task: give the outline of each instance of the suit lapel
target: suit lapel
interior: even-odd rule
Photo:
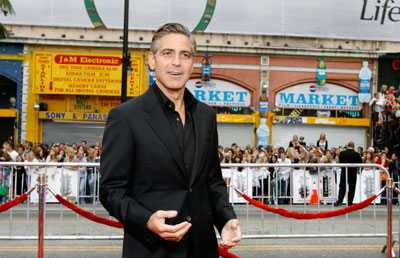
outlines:
[[[192,172],[190,176],[190,182],[189,186],[193,184],[200,170],[201,161],[205,160],[203,156],[206,152],[204,151],[204,147],[205,133],[207,130],[203,127],[207,124],[202,120],[201,112],[197,109],[199,108],[194,108],[192,115],[193,117],[195,136],[195,152],[193,165]]]
[[[144,110],[148,113],[147,117],[145,119],[150,126],[168,150],[177,164],[181,172],[187,177],[184,166],[183,160],[174,134],[169,125],[169,122],[162,109],[158,99],[151,87],[147,92],[146,96],[147,100]]]

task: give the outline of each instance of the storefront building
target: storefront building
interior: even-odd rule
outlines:
[[[241,146],[256,145],[257,139],[255,132],[261,117],[266,117],[270,132],[269,144],[286,147],[293,134],[304,136],[306,143],[315,144],[321,132],[326,133],[330,147],[344,146],[350,140],[354,140],[357,146],[371,146],[371,107],[358,101],[358,75],[363,61],[367,61],[372,72],[371,93],[378,89],[379,56],[384,52],[400,52],[400,35],[392,30],[392,20],[386,19],[383,24],[370,17],[377,10],[371,2],[365,0],[363,4],[342,0],[330,0],[323,5],[315,5],[315,1],[267,1],[257,0],[246,6],[235,2],[228,4],[222,1],[200,1],[190,2],[179,0],[171,2],[156,0],[151,2],[135,2],[130,11],[129,50],[132,56],[132,73],[128,79],[128,99],[142,95],[149,87],[147,56],[154,30],[162,24],[175,21],[185,24],[194,32],[198,52],[195,58],[194,71],[187,86],[197,99],[214,107],[217,117],[220,144],[228,148],[233,142]],[[0,111],[5,138],[13,138],[15,142],[26,140],[45,143],[60,142],[78,142],[85,139],[90,144],[100,142],[109,110],[120,104],[121,84],[122,20],[123,4],[103,0],[85,1],[85,6],[75,1],[69,2],[44,0],[42,5],[12,1],[16,15],[0,17],[0,22],[12,31],[12,36],[4,41],[0,55],[1,75],[5,86],[0,88],[4,97]],[[322,86],[316,85],[317,66],[321,57],[325,58],[327,68],[326,84]],[[211,81],[201,81],[202,58],[206,52],[211,56]],[[240,13],[240,20],[231,14]],[[328,4],[332,11],[325,12]]]
[[[362,61],[368,61],[371,70],[373,70],[375,60],[333,59],[325,58],[326,68],[326,85],[317,85],[317,66],[319,61],[319,57],[271,57],[270,61],[271,67],[278,67],[270,71],[269,92],[269,108],[273,111],[271,140],[274,145],[287,147],[294,133],[303,138],[307,145],[316,145],[321,133],[325,133],[330,147],[345,146],[351,139],[358,146],[365,148],[368,144],[368,136],[370,128],[370,120],[371,114],[369,105],[360,103],[358,99],[358,73],[362,66]]]
[[[28,104],[26,110],[26,131],[23,138],[33,142],[48,143],[78,143],[82,140],[87,140],[90,145],[98,141],[101,142],[107,116],[110,110],[120,104],[122,63],[118,49],[113,49],[76,47],[36,46],[32,45],[28,47],[29,62],[26,68],[29,72],[29,82],[26,88],[28,92]],[[254,106],[259,97],[258,85],[259,77],[259,71],[247,71],[243,69],[236,73],[226,68],[213,69],[212,81],[202,82],[200,64],[203,54],[199,53],[195,60],[197,66],[187,86],[196,98],[214,107],[216,112],[221,145],[227,146],[232,143],[232,136],[240,145],[252,145],[254,140],[254,129],[257,125],[257,115]],[[131,64],[132,70],[128,78],[127,98],[134,98],[142,94],[150,87],[147,62],[148,50],[132,49],[131,54]],[[225,60],[235,63],[257,62],[257,57],[238,57],[226,55],[213,56],[213,61],[217,66]]]
[[[18,127],[21,126],[20,120],[22,96],[22,70],[23,58],[22,54],[23,50],[23,45],[19,44],[0,44],[0,126],[0,142],[2,143],[7,140],[13,141],[18,138],[19,134]]]

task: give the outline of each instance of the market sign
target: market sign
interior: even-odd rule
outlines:
[[[275,103],[276,107],[283,108],[306,109],[331,110],[346,110],[357,111],[362,110],[362,104],[358,101],[358,93],[347,88],[337,85],[328,83],[322,86],[311,83],[306,83],[290,87],[278,92],[275,97]]]
[[[226,81],[218,80],[212,80],[205,82],[198,79],[192,79],[187,82],[186,87],[195,97],[198,100],[212,106],[235,107],[246,107],[250,106],[251,102],[251,96],[249,91],[235,84]]]
[[[36,52],[33,54],[34,72],[34,92],[38,94],[60,94],[114,96],[121,96],[122,71],[121,55],[91,54],[43,52]],[[132,55],[131,60],[132,74],[128,77],[127,96],[137,96],[141,94],[142,77],[143,71],[143,56],[137,55]]]

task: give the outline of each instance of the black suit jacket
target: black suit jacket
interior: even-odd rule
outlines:
[[[218,251],[214,224],[220,232],[227,221],[237,217],[228,201],[226,185],[222,178],[221,171],[217,150],[218,143],[216,117],[214,110],[203,103],[195,101],[192,111],[195,133],[195,156],[191,173],[187,173],[176,139],[153,89],[149,89],[145,94],[122,104],[110,111],[107,121],[103,139],[103,147],[101,161],[100,200],[109,213],[120,221],[124,226],[123,257],[187,257],[187,251],[189,244],[197,257],[218,257]],[[178,217],[165,221],[169,224],[176,224],[189,220],[192,226],[187,235],[178,243],[165,241],[146,228],[146,224],[150,216],[158,210],[178,210]]]
[[[360,154],[353,149],[348,149],[346,150],[341,152],[339,158],[340,163],[362,163],[362,160]],[[358,168],[348,168],[349,175],[352,174],[352,175],[356,175],[357,169]],[[342,174],[345,174],[345,168],[342,169]]]

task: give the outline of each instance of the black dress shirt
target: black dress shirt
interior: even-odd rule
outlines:
[[[192,170],[195,148],[195,134],[193,121],[192,117],[191,110],[195,102],[195,99],[191,93],[186,89],[184,94],[185,114],[185,125],[183,125],[181,118],[179,114],[175,109],[175,104],[165,96],[165,95],[159,88],[155,82],[152,87],[158,97],[163,110],[169,122],[169,124],[176,137],[176,140],[180,150],[185,166],[187,175],[190,175]]]

